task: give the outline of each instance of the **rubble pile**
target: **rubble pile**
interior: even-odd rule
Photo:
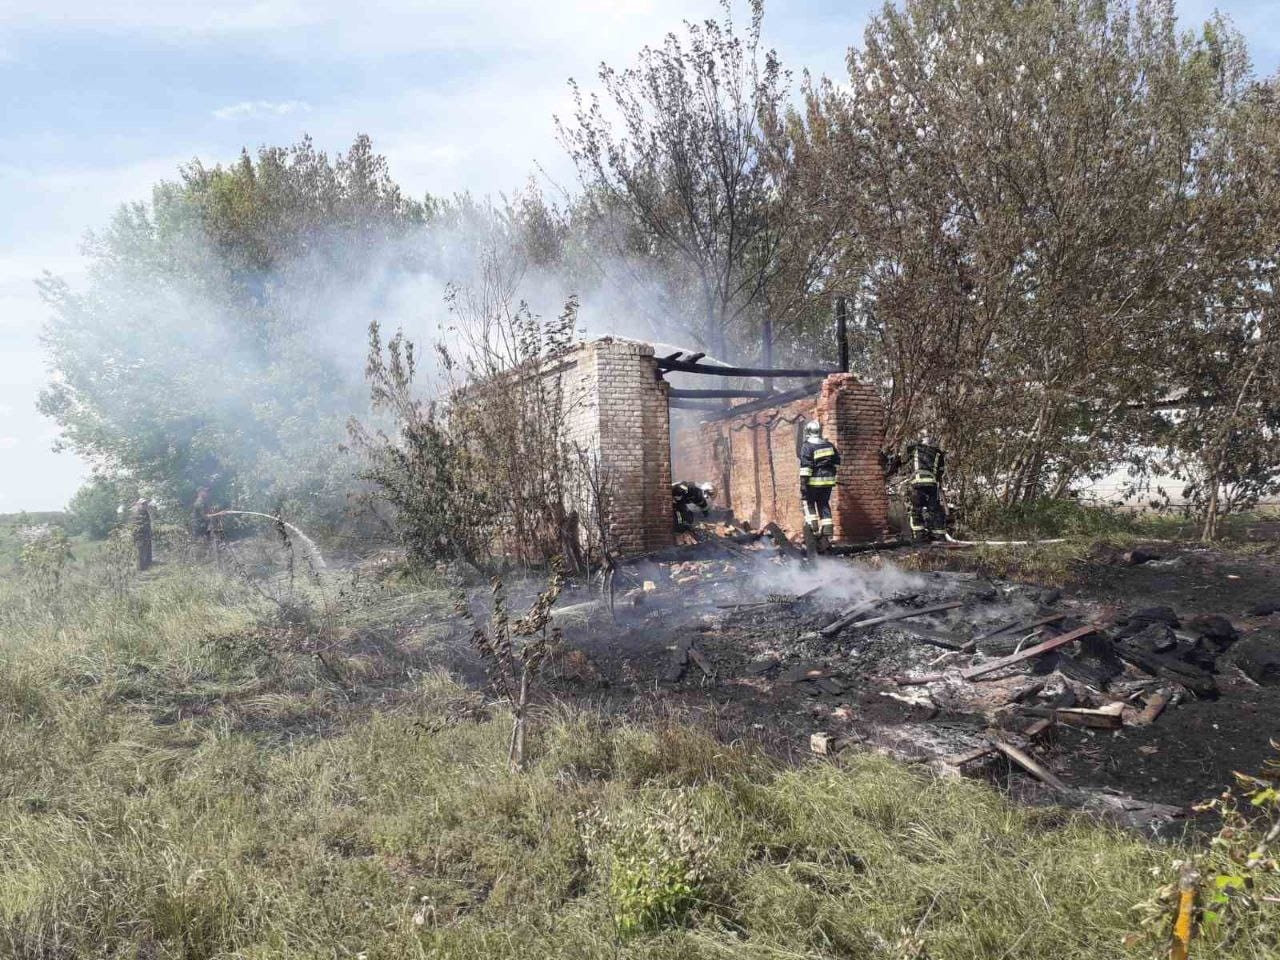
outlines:
[[[625,663],[615,673],[657,691],[700,694],[735,709],[760,733],[827,756],[852,743],[930,765],[946,775],[1024,772],[1049,796],[1105,807],[1135,819],[1174,817],[1179,809],[1075,788],[1053,771],[1053,739],[1066,729],[1101,738],[1150,726],[1181,703],[1218,698],[1222,671],[1240,671],[1257,684],[1280,684],[1280,643],[1263,629],[1247,637],[1224,615],[1181,616],[1169,606],[1125,610],[1064,598],[1060,592],[954,572],[903,573],[874,557],[868,564],[826,557],[816,565],[798,563],[785,553],[724,543],[719,555],[679,555],[646,561],[630,570],[631,585],[614,608],[612,632],[595,620],[590,636],[568,637],[599,661],[620,656]],[[607,668],[596,672],[608,685]]]

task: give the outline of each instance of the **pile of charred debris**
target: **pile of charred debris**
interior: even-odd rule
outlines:
[[[1218,663],[1241,636],[1225,616],[1180,617],[1170,607],[1124,610],[1062,597],[1062,592],[953,572],[904,573],[881,554],[803,562],[788,553],[720,541],[717,548],[681,551],[627,565],[627,584],[606,614],[600,602],[577,604],[557,613],[579,668],[568,678],[614,688],[702,696],[738,713],[763,741],[782,739],[826,756],[850,746],[884,752],[909,762],[928,764],[943,775],[992,776],[1028,797],[1085,806],[1145,828],[1182,816],[1186,809],[1067,783],[1045,758],[1063,728],[1092,732],[1105,745],[1105,734],[1153,725],[1181,703],[1218,697]]]

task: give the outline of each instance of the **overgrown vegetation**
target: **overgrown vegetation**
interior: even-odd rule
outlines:
[[[417,561],[458,558],[479,565],[501,558],[524,563],[560,562],[583,574],[591,563],[607,563],[611,538],[607,481],[598,458],[569,433],[569,418],[583,398],[573,395],[556,369],[576,336],[577,302],[570,298],[560,316],[546,320],[512,299],[519,279],[491,253],[478,288],[456,288],[449,293],[453,322],[435,347],[441,396],[434,401],[423,397],[418,349],[400,330],[384,346],[378,322],[371,323],[367,372],[375,410],[389,417],[393,430],[373,429],[353,417],[348,431],[365,464],[362,477],[373,488],[367,499],[385,501],[395,511],[399,536]]]

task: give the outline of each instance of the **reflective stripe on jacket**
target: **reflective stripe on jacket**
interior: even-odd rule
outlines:
[[[837,468],[840,462],[840,456],[834,444],[824,438],[815,440],[806,440],[801,449],[800,458],[800,478],[807,478],[809,486],[834,486],[836,482]]]
[[[942,450],[934,446],[923,444],[910,444],[907,449],[907,457],[912,470],[912,483],[917,485],[940,484],[943,480],[945,456]]]

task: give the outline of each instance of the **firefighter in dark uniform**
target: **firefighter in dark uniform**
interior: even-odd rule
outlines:
[[[198,491],[192,506],[191,523],[191,537],[197,541],[208,541],[211,535],[210,522],[207,516],[211,491],[209,486],[201,486]]]
[[[140,572],[148,570],[153,565],[153,525],[151,513],[151,501],[145,497],[141,497],[133,504],[128,517],[131,535],[137,552],[137,568]]]
[[[835,531],[830,504],[831,496],[837,481],[837,467],[840,462],[840,455],[834,444],[822,437],[820,424],[815,420],[806,424],[803,444],[800,451],[800,468],[801,500],[805,510],[806,522],[817,536],[830,538]]]
[[[715,496],[715,487],[709,483],[694,483],[689,480],[672,484],[671,488],[676,530],[690,530],[695,522],[694,510],[699,510],[704,518],[709,515],[711,509],[710,502]]]
[[[905,466],[910,472],[909,480],[911,492],[910,525],[913,539],[920,540],[947,539],[947,518],[941,495],[942,484],[945,473],[945,453],[936,444],[930,432],[925,430],[920,432],[918,442],[909,444],[906,449]]]

